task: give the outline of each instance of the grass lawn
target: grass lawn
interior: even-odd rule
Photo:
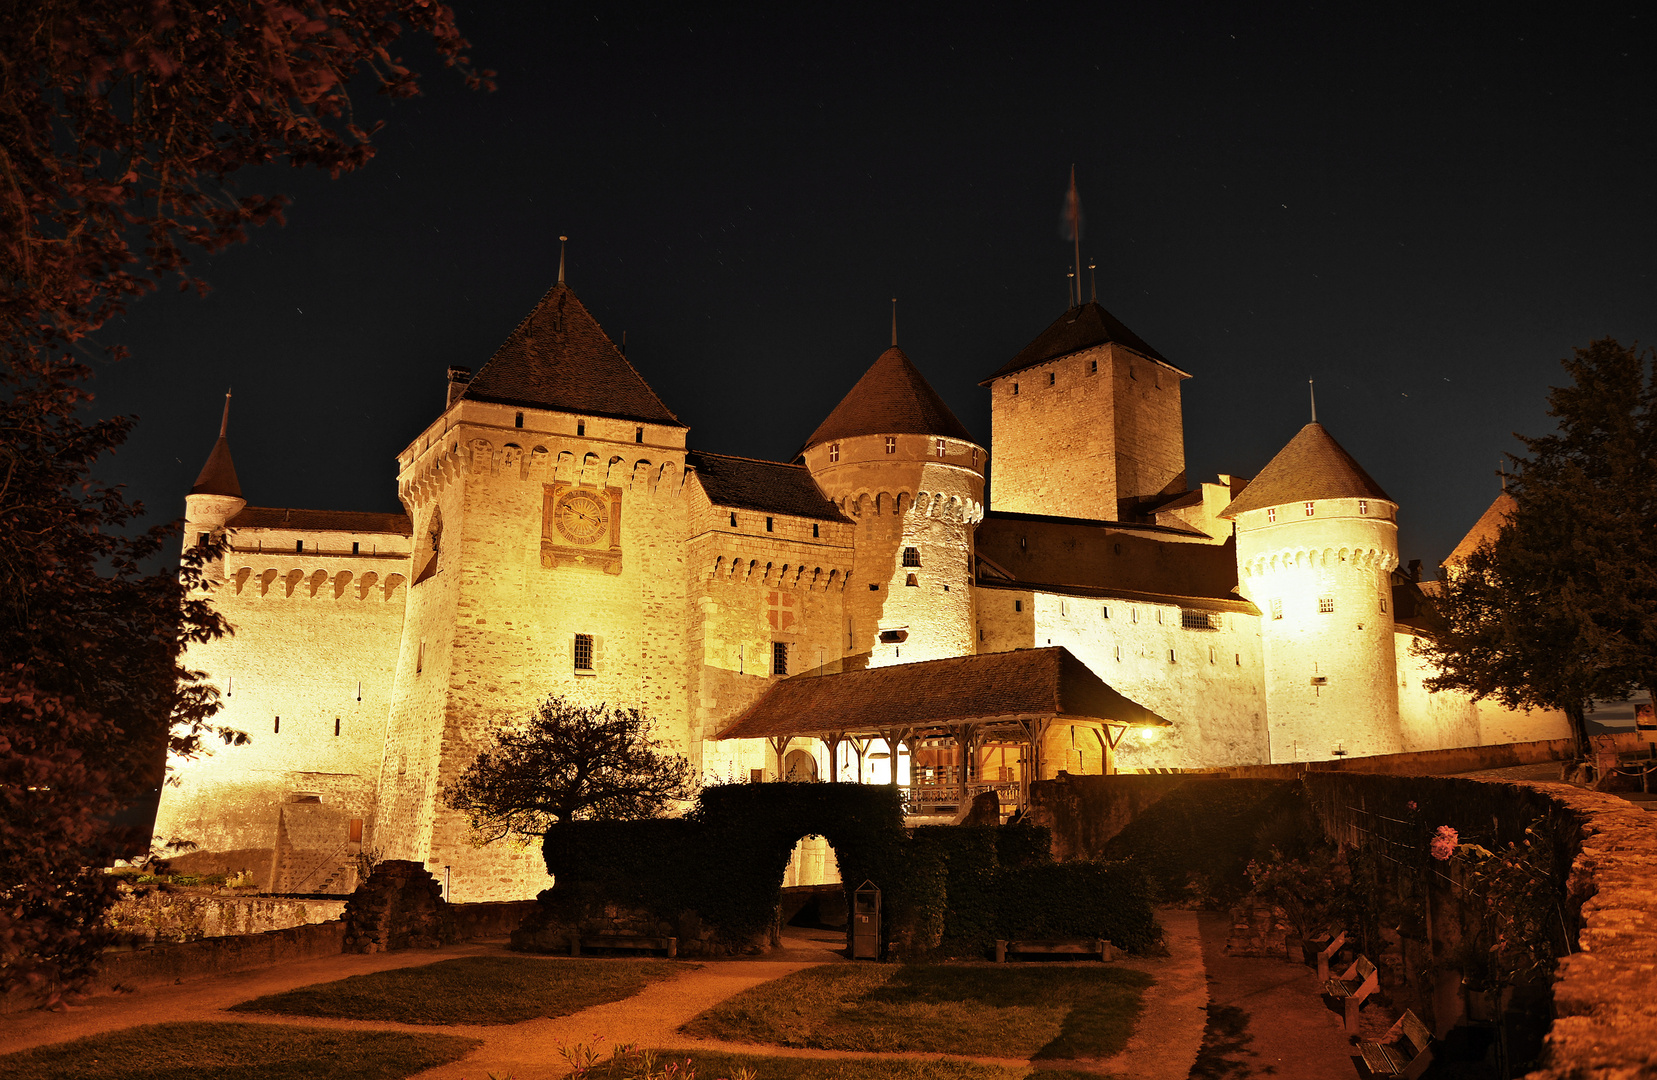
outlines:
[[[439,1025],[462,1024],[510,1024],[538,1018],[564,1016],[591,1006],[632,997],[647,985],[686,970],[686,965],[674,962],[591,959],[544,959],[481,955],[373,973],[261,997],[233,1006],[233,1011],[256,1012]]]
[[[935,1059],[817,1059],[677,1050],[655,1050],[656,1063],[651,1075],[658,1076],[670,1064],[679,1063],[681,1080],[728,1080],[744,1068],[752,1070],[758,1080],[1034,1080],[1034,1075],[1022,1077],[1022,1070]],[[588,1071],[588,1080],[628,1080],[646,1075],[637,1054],[621,1065],[608,1060]],[[685,1077],[683,1066],[688,1058],[694,1077]],[[1099,1074],[1088,1074],[1084,1080],[1111,1080]]]
[[[430,1068],[457,1060],[479,1045],[479,1040],[442,1034],[331,1030],[233,1022],[179,1022],[137,1027],[0,1057],[0,1075],[10,1080],[239,1080],[256,1075],[260,1080],[399,1080]]]
[[[690,1035],[737,1041],[837,1050],[938,1052],[963,1055],[1055,1059],[1104,1057],[1122,1050],[1131,1034],[1149,976],[1141,972],[1105,966],[1055,965],[1011,968],[1000,965],[870,965],[834,964],[811,968],[748,990],[693,1018],[680,1029]]]

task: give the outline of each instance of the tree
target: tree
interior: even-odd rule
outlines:
[[[640,710],[578,705],[556,694],[537,707],[521,728],[508,726],[497,731],[493,747],[485,748],[445,795],[450,808],[466,812],[486,843],[513,834],[527,839],[542,836],[551,824],[581,819],[626,820],[661,816],[671,803],[692,799],[698,786],[689,762],[681,755],[661,752],[661,743],[650,736],[651,722]]]
[[[1494,539],[1480,546],[1461,566],[1448,566],[1437,608],[1436,632],[1418,647],[1441,671],[1426,683],[1433,690],[1454,689],[1514,707],[1558,708],[1567,714],[1579,754],[1587,750],[1586,715],[1595,699],[1626,697],[1633,689],[1657,687],[1657,376],[1652,369],[1653,355],[1601,338],[1563,362],[1572,385],[1550,389],[1548,414],[1559,421],[1555,434],[1520,438],[1530,453],[1511,458],[1519,473],[1506,484],[1513,508]]]
[[[152,567],[176,536],[171,526],[129,533],[142,508],[91,478],[96,462],[125,441],[132,418],[88,419],[90,357],[123,355],[119,346],[93,336],[132,299],[170,279],[203,290],[188,270],[187,248],[210,252],[244,239],[248,226],[282,219],[282,196],[236,193],[235,174],[249,166],[281,161],[346,173],[370,159],[372,129],[354,121],[347,89],[354,79],[397,98],[416,92],[416,76],[388,52],[406,25],[430,35],[443,58],[481,86],[488,74],[471,72],[449,9],[426,0],[366,0],[342,6],[268,0],[47,0],[0,6],[0,990],[31,980],[70,985],[89,972],[105,939],[97,925],[113,894],[99,867],[150,842],[117,829],[118,809],[159,781],[164,751],[193,754],[207,737],[242,738],[213,727],[216,691],[179,664],[185,646],[223,633],[223,624],[197,592],[201,555],[187,556],[182,573]]]

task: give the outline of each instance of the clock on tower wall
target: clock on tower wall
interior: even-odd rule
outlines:
[[[558,482],[544,486],[541,563],[544,568],[571,567],[601,570],[611,575],[622,571],[621,518],[621,490],[616,488],[601,488]]]

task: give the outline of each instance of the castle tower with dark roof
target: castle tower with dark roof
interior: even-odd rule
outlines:
[[[1004,366],[980,383],[991,391],[992,444],[997,455],[991,482],[992,509],[1094,520],[1137,520],[1142,503],[1186,490],[1181,385],[1188,376],[1094,301],[1068,310]]]
[[[1239,591],[1260,610],[1271,761],[1325,760],[1336,754],[1373,755],[1402,750],[1391,572],[1397,565],[1397,505],[1320,423],[1304,426],[1222,512],[1236,524]]]
[[[853,653],[868,652],[873,666],[974,653],[973,535],[982,513],[986,454],[895,342],[880,355],[807,441],[801,456],[820,487],[857,524],[856,567],[845,605],[847,641]]]
[[[226,523],[248,504],[242,493],[230,451],[227,434],[230,396],[227,392],[218,437],[201,471],[186,497],[186,526],[184,534],[184,546],[206,546],[210,542],[222,539]]]

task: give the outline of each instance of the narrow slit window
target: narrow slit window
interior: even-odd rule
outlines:
[[[1022,604],[1022,600],[1015,600],[1015,612],[1022,612],[1023,609]]]
[[[733,511],[729,516],[730,523],[730,527],[734,528],[738,527],[737,516]]]
[[[515,428],[521,429],[524,425],[524,413],[520,411],[515,413]]]
[[[774,518],[768,515],[765,519],[765,528],[767,532],[774,532]]]
[[[423,670],[423,664],[426,647],[426,642],[420,641],[417,649],[416,668],[416,674],[420,674]]]
[[[274,716],[273,733],[279,734],[281,721],[279,715]]]
[[[585,437],[585,425],[584,421],[578,421],[576,433],[578,437]]]
[[[1012,386],[1012,392],[1014,396],[1018,396],[1019,392],[1019,385],[1016,381]]]
[[[303,553],[304,549],[304,540],[297,540],[295,546],[295,553]]]
[[[334,723],[334,736],[337,737],[341,735],[341,719],[336,717]]]
[[[635,442],[641,445],[644,441],[645,428],[641,426],[637,426],[635,432]]]
[[[1048,372],[1048,385],[1052,386],[1056,384],[1056,372]]]
[[[814,523],[812,527],[812,532],[813,538],[820,538],[820,526],[818,523]]]
[[[1098,360],[1091,360],[1089,363],[1089,375],[1097,374],[1098,368]]]
[[[594,671],[593,658],[593,636],[589,634],[578,634],[574,635],[573,663],[574,669],[578,671]]]
[[[1387,597],[1383,596],[1379,598],[1379,609],[1381,613],[1386,613],[1388,609],[1388,602]]]
[[[360,554],[360,541],[353,541],[352,548],[352,554],[356,555]]]

